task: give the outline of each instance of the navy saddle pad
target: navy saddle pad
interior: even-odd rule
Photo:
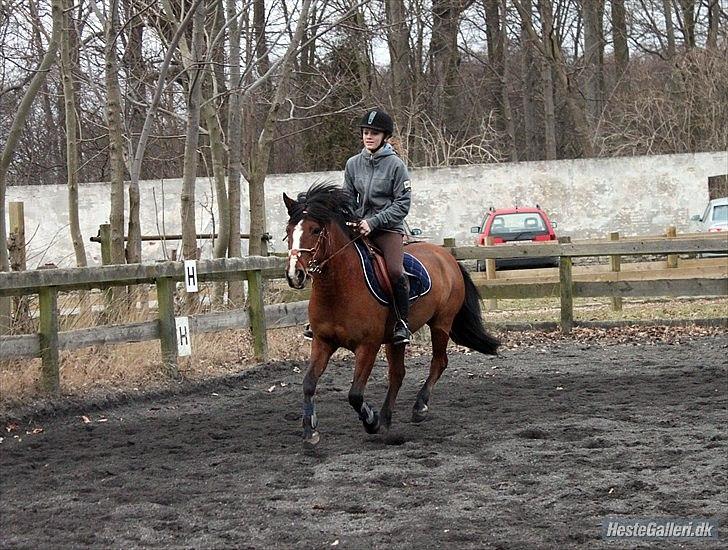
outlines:
[[[424,265],[417,258],[406,252],[404,254],[404,266],[405,272],[409,278],[410,286],[409,299],[412,301],[426,294],[430,291],[432,284],[431,277]],[[366,283],[374,297],[383,305],[389,305],[391,300],[376,278],[373,260],[371,253],[368,249],[365,244],[359,241],[355,241],[355,247],[358,253],[365,277]]]

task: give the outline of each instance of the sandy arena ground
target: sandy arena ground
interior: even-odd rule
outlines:
[[[300,440],[302,362],[273,363],[178,394],[108,407],[21,418],[6,424],[0,445],[0,548],[34,548],[520,548],[725,547],[725,539],[708,543],[676,542],[609,544],[601,540],[600,524],[604,516],[713,517],[728,530],[728,456],[727,373],[728,337],[715,334],[672,345],[599,344],[565,340],[503,351],[497,358],[455,352],[431,399],[431,417],[422,424],[410,423],[410,411],[428,363],[428,357],[411,358],[389,438],[367,435],[347,401],[353,363],[344,359],[330,365],[319,385],[317,402],[322,440],[316,450],[305,449]],[[378,407],[386,391],[386,367],[375,367],[366,398]]]

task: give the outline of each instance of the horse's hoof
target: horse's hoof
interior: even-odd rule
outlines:
[[[375,434],[379,432],[380,427],[380,423],[379,414],[375,411],[373,412],[374,418],[372,424],[363,421],[364,428],[368,434]]]
[[[414,408],[412,414],[412,421],[415,423],[423,422],[427,418],[428,414],[428,406],[424,405],[422,409]]]
[[[320,440],[320,435],[318,431],[314,431],[309,435],[304,434],[303,441],[304,445],[309,446],[314,446],[318,444]]]

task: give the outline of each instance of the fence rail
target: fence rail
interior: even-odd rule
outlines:
[[[82,268],[53,269],[0,273],[0,296],[37,294],[40,314],[38,333],[33,335],[11,336],[0,336],[0,358],[13,357],[41,357],[41,388],[50,393],[58,393],[60,387],[59,368],[59,351],[101,344],[132,342],[159,339],[164,364],[171,373],[177,374],[177,338],[175,321],[174,290],[177,282],[183,280],[186,275],[183,262],[166,262],[150,264],[135,264]],[[287,305],[265,308],[263,304],[262,282],[264,272],[276,271],[281,274],[285,261],[282,257],[248,257],[197,261],[197,280],[204,281],[231,280],[244,277],[248,283],[248,309],[222,312],[190,317],[191,331],[204,332],[250,326],[253,334],[254,353],[258,360],[266,360],[268,352],[266,330],[268,324],[280,324],[282,319],[292,319],[300,323],[300,307],[289,309]],[[151,322],[60,332],[58,291],[84,290],[153,282],[156,286],[159,319]]]
[[[619,234],[612,234],[609,240],[571,243],[568,237],[557,243],[532,244],[515,243],[487,246],[449,247],[456,259],[486,260],[487,274],[474,276],[474,281],[482,296],[492,305],[496,299],[538,298],[559,296],[561,309],[561,331],[569,334],[574,323],[572,300],[576,297],[593,297],[612,296],[615,309],[621,309],[622,297],[689,296],[728,296],[728,257],[721,263],[707,262],[705,267],[692,263],[692,268],[680,269],[677,254],[728,253],[728,236],[724,234],[682,236],[676,239],[674,231],[668,230],[668,236],[623,240],[616,240]],[[529,258],[548,258],[559,257],[559,268],[547,273],[540,269],[539,277],[530,278],[520,277],[498,280],[494,264],[494,259]],[[642,270],[638,273],[627,271],[629,264],[622,264],[620,257],[627,255],[668,255],[664,268],[646,273]],[[588,257],[609,255],[612,271],[588,274],[574,272],[572,261],[573,257]]]
[[[0,337],[0,358],[19,357],[42,357],[41,385],[47,392],[59,392],[59,351],[77,349],[94,345],[159,340],[165,365],[174,373],[177,368],[177,342],[173,293],[177,281],[182,281],[185,275],[183,262],[159,262],[152,264],[137,264],[83,268],[53,269],[0,273],[0,297],[35,294],[39,296],[40,320],[38,334]],[[568,333],[573,325],[573,298],[583,296],[610,296],[614,297],[659,296],[728,295],[728,258],[725,264],[710,263],[712,271],[677,269],[676,254],[728,253],[728,238],[724,235],[689,236],[582,242],[563,242],[543,244],[511,244],[482,247],[456,247],[450,238],[445,244],[457,259],[485,260],[489,270],[493,270],[493,259],[517,258],[560,257],[560,266],[557,274],[532,278],[498,279],[494,271],[473,277],[485,299],[559,296],[561,301],[561,329]],[[267,356],[266,328],[301,325],[307,317],[307,301],[263,306],[262,281],[265,276],[280,275],[286,265],[284,257],[243,257],[197,261],[198,280],[203,281],[246,279],[248,283],[248,308],[188,317],[192,333],[200,333],[247,327],[252,329],[256,359],[265,360]],[[155,321],[68,331],[59,331],[58,293],[62,291],[152,283],[156,285],[159,318]],[[572,268],[572,258],[590,256],[652,255],[669,254],[666,268],[647,276],[643,273],[630,279],[629,272],[600,273],[590,280]],[[619,269],[620,262],[612,261],[612,267]]]

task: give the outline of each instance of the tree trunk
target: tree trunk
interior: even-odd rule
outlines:
[[[387,34],[390,58],[390,67],[392,78],[391,88],[393,110],[394,120],[404,121],[410,103],[412,78],[411,53],[409,42],[409,29],[406,19],[406,8],[403,0],[390,0],[386,5]]]
[[[105,73],[107,100],[106,109],[106,116],[109,135],[110,189],[111,260],[112,264],[125,264],[124,221],[124,146],[122,131],[121,95],[118,76],[118,64],[116,54],[115,40],[119,27],[119,12],[118,0],[112,0],[110,6],[106,21],[105,60]],[[136,258],[132,263],[137,263],[141,260]]]
[[[706,41],[706,48],[709,50],[715,50],[717,47],[717,40],[720,21],[720,17],[719,0],[708,0],[708,27]]]
[[[682,14],[683,32],[686,52],[695,48],[696,44],[695,39],[695,0],[680,0],[680,3]]]
[[[522,57],[523,101],[523,127],[525,142],[525,160],[535,160],[539,158],[538,148],[536,93],[539,72],[538,70],[539,62],[535,59],[534,48],[527,31],[522,24],[521,31]],[[525,0],[524,7],[532,21],[532,5],[531,0]]]
[[[223,135],[217,115],[212,103],[208,102],[202,107],[205,123],[209,135],[213,173],[217,198],[217,227],[218,237],[215,242],[213,253],[213,258],[222,258],[226,257],[230,240],[230,210],[225,178],[225,149]],[[209,81],[213,77],[210,73],[205,79]]]
[[[518,161],[518,152],[515,135],[515,128],[509,95],[508,76],[509,61],[508,48],[507,26],[506,23],[507,5],[506,0],[501,0],[501,30],[500,34],[501,50],[503,53],[503,64],[501,77],[501,101],[507,139],[507,145],[510,161],[514,162]]]
[[[611,0],[612,33],[613,37],[616,76],[615,81],[619,84],[622,80],[625,72],[629,63],[628,35],[627,33],[626,16],[624,0]]]
[[[204,46],[205,4],[203,3],[197,7],[193,16],[191,59],[187,64],[192,69],[188,70],[187,113],[187,123],[185,143],[183,176],[181,198],[181,215],[183,256],[185,260],[197,260],[197,246],[195,212],[195,184],[197,175],[199,131],[200,127],[201,93],[201,82],[204,77],[204,65],[205,57]]]
[[[229,213],[230,218],[228,252],[229,257],[241,257],[240,224],[241,217],[240,188],[242,167],[241,160],[241,122],[240,99],[241,72],[240,61],[240,30],[237,17],[236,0],[227,0],[227,12],[229,35],[230,90],[228,120],[228,191]],[[236,305],[243,305],[243,283],[231,281],[228,286],[228,300]]]
[[[369,47],[360,47],[355,50],[359,88],[361,99],[365,104],[369,104],[371,100],[373,79],[372,75],[374,71]],[[357,31],[361,36],[361,44],[367,44],[371,41],[367,34],[367,29],[364,16],[361,7],[355,9],[354,18],[354,25]],[[357,0],[351,0],[351,4],[356,4]],[[396,88],[393,93],[397,93]]]
[[[268,48],[266,36],[266,9],[264,0],[253,0],[253,12],[255,40],[255,54],[261,75],[267,73],[271,66],[268,52]]]
[[[603,52],[604,48],[603,27],[603,21],[604,0],[582,0],[582,14],[584,22],[584,51],[585,91],[586,109],[590,124],[596,126],[603,110],[604,102]]]
[[[673,18],[671,0],[663,0],[663,11],[665,22],[667,41],[667,57],[671,60],[675,57],[676,49]]]
[[[57,183],[61,180],[62,168],[65,163],[64,153],[61,149],[60,132],[49,132],[48,160],[52,166],[50,173],[44,175],[43,179],[45,183]],[[46,128],[56,128],[61,124],[60,119],[63,115],[63,104],[61,97],[57,104],[59,114],[58,118],[54,115],[53,98],[58,94],[52,93],[47,79],[44,79],[40,91],[42,105],[45,116]],[[43,46],[43,35],[41,31],[43,27],[43,23],[38,13],[36,2],[31,0],[28,4],[29,11],[33,26],[34,46],[37,50],[38,56],[42,58]]]
[[[544,151],[546,160],[553,160],[557,158],[556,151],[556,132],[554,98],[553,74],[552,65],[548,60],[548,56],[544,56],[541,64],[542,92],[544,104]],[[553,17],[551,5],[549,0],[539,0],[538,6],[541,19],[542,33],[545,44],[549,43],[553,34]]]
[[[311,0],[304,0],[294,34],[281,62],[279,72],[280,78],[262,129],[250,159],[249,191],[250,209],[250,231],[249,254],[254,255],[267,255],[267,245],[263,239],[266,232],[264,182],[266,176],[278,113],[288,91],[293,61],[309,19]]]
[[[33,102],[51,67],[55,63],[62,30],[62,0],[52,0],[52,31],[47,50],[16,111],[0,157],[0,271],[4,272],[9,270],[9,261],[7,243],[5,203],[6,203],[6,182],[7,172]],[[8,331],[11,323],[10,298],[2,297],[0,301],[0,334]]]
[[[87,260],[79,220],[78,189],[78,172],[79,168],[78,155],[77,120],[74,82],[73,77],[74,60],[76,56],[72,54],[72,23],[71,14],[73,7],[69,0],[62,0],[64,5],[63,18],[63,31],[61,37],[61,70],[64,102],[66,135],[66,152],[67,174],[68,202],[69,228],[77,265],[79,267],[87,267]]]
[[[432,5],[433,26],[429,52],[430,66],[429,82],[431,91],[432,118],[438,128],[444,129],[453,127],[457,121],[455,105],[453,104],[454,88],[454,82],[457,75],[458,54],[457,47],[457,35],[459,28],[460,16],[466,3],[459,0],[433,0]]]

